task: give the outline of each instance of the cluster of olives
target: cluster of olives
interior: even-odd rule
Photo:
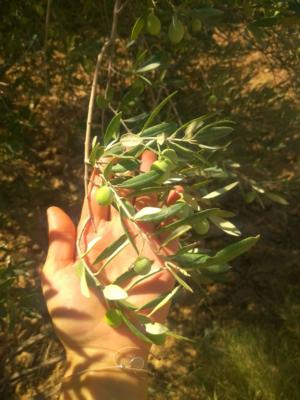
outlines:
[[[179,43],[184,38],[185,28],[182,22],[178,17],[177,14],[174,14],[168,29],[168,36],[170,41],[175,44]],[[148,33],[155,36],[159,35],[161,28],[161,23],[159,19],[155,14],[153,10],[147,16],[146,24],[146,28]],[[202,28],[202,23],[201,19],[197,18],[193,18],[191,26],[193,32],[199,32]]]

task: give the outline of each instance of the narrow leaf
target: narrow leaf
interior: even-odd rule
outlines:
[[[141,135],[144,131],[152,122],[159,113],[161,110],[171,99],[177,92],[175,91],[157,105],[148,118],[145,123],[141,132]]]
[[[148,317],[152,316],[152,315],[168,303],[175,297],[179,290],[180,290],[181,286],[176,286],[171,292],[166,295],[160,296],[160,300],[157,305],[155,305],[151,312],[148,315]],[[149,308],[153,306],[153,302],[149,307],[149,303],[140,308],[140,309]]]
[[[139,251],[137,247],[134,239],[129,231],[127,226],[126,223],[124,211],[122,208],[119,208],[120,220],[122,226],[124,230],[126,236],[130,243],[133,247],[138,255],[139,255]]]
[[[125,244],[127,240],[127,236],[124,234],[121,236],[105,249],[99,254],[93,263],[95,265],[112,255],[114,253]]]
[[[131,40],[134,41],[137,39],[144,26],[145,22],[145,21],[143,16],[140,16],[136,21],[133,27],[131,34]]]
[[[147,323],[145,324],[145,328],[146,332],[152,335],[161,335],[166,333],[167,331],[168,333],[168,328],[165,326],[157,322],[153,322],[155,323]]]
[[[89,288],[87,282],[86,271],[85,266],[82,260],[79,260],[75,266],[76,270],[76,273],[80,280],[80,287],[82,295],[87,298],[90,298],[90,293]]]
[[[128,319],[127,319],[125,315],[121,311],[121,315],[124,322],[132,333],[138,338],[147,343],[153,344],[152,343],[154,342],[150,339],[143,333]]]
[[[165,263],[165,264],[167,268],[173,276],[177,282],[187,290],[193,293],[193,289],[176,273],[174,268],[172,267],[172,263],[168,262]]]
[[[120,124],[122,113],[120,112],[113,117],[108,126],[105,133],[104,138],[104,144],[105,146],[109,144],[111,140],[117,138],[119,132]]]
[[[201,198],[205,199],[211,199],[219,196],[231,190],[239,184],[239,182],[237,181],[230,184],[229,184],[224,187],[209,193]]]
[[[127,293],[124,289],[119,286],[114,284],[111,284],[104,287],[103,292],[104,297],[108,300],[113,300],[111,301],[118,300],[124,300],[128,298],[128,294]]]
[[[119,187],[124,188],[133,188],[131,189],[145,187],[152,183],[153,183],[161,177],[163,173],[158,171],[148,171],[150,172],[141,173],[138,175],[134,177],[130,178],[121,184],[120,183]]]
[[[177,228],[165,239],[161,245],[161,247],[163,247],[170,243],[172,241],[176,239],[181,236],[187,232],[191,229],[191,225],[183,225]]]
[[[210,219],[215,225],[226,233],[233,236],[240,236],[241,234],[240,230],[232,223],[220,217],[216,216],[211,216]]]
[[[271,200],[282,205],[287,205],[289,204],[287,200],[281,196],[279,196],[279,195],[272,192],[266,192],[265,195]]]

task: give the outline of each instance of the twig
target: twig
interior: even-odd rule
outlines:
[[[85,197],[87,198],[89,213],[89,218],[93,219],[90,207],[90,203],[88,197],[88,177],[89,155],[91,136],[92,122],[94,105],[96,93],[98,78],[99,68],[102,61],[105,53],[108,48],[112,43],[115,37],[116,33],[117,22],[118,14],[120,6],[120,0],[116,0],[113,13],[113,17],[112,28],[110,38],[105,41],[99,54],[98,55],[92,85],[89,103],[85,137],[84,154],[84,179]]]

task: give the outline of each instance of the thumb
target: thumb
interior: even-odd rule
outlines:
[[[75,255],[75,248],[76,232],[75,227],[71,219],[64,211],[57,207],[51,207],[47,209],[48,225],[48,230],[49,244],[47,258],[47,265],[49,261],[53,267],[58,268],[66,266],[74,261]]]

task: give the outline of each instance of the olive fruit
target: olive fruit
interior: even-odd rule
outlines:
[[[113,193],[111,188],[106,185],[103,185],[96,190],[95,198],[97,203],[102,206],[108,206],[112,204],[113,198]]]
[[[151,169],[154,170],[164,172],[164,173],[169,171],[170,167],[169,161],[168,161],[164,159],[160,159],[156,161],[151,165]]]
[[[209,221],[206,219],[203,219],[199,220],[194,223],[193,224],[193,228],[197,234],[201,235],[205,235],[209,230],[210,226]]]
[[[119,327],[122,323],[123,321],[122,316],[119,310],[117,309],[108,309],[105,315],[105,320],[107,324],[113,327]]]
[[[183,38],[184,34],[184,26],[181,21],[176,17],[178,16],[173,16],[172,19],[171,23],[168,30],[168,36],[170,41],[175,44],[179,43]]]
[[[147,18],[146,25],[148,33],[152,35],[157,35],[160,33],[161,27],[161,23],[158,17],[152,12]]]
[[[213,94],[211,94],[208,99],[208,103],[211,105],[216,105],[216,104],[218,100],[217,96]]]
[[[133,268],[136,274],[141,275],[145,275],[149,273],[150,272],[153,261],[145,257],[138,257],[135,262]]]
[[[170,160],[161,158],[153,163],[151,166],[151,170],[161,172],[161,176],[156,180],[156,183],[162,183],[170,177],[172,167],[171,162]]]
[[[202,28],[202,21],[198,18],[194,18],[192,21],[192,31],[197,32],[201,30]]]
[[[172,149],[166,149],[164,150],[163,150],[161,154],[163,158],[164,157],[165,157],[170,160],[175,164],[177,164],[178,160],[178,157],[176,151]]]

